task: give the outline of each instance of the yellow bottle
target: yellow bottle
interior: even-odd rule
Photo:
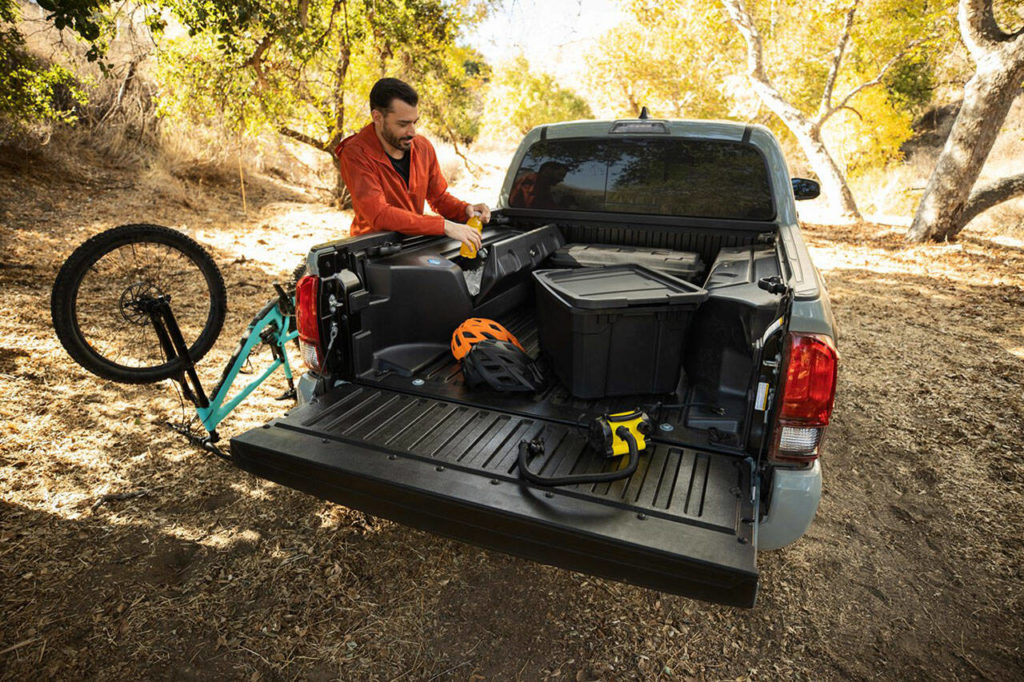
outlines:
[[[459,255],[469,259],[475,259],[477,256],[477,249],[464,243],[461,246]],[[473,216],[467,221],[466,225],[474,229],[479,233],[482,233],[482,224],[480,220],[477,216]]]

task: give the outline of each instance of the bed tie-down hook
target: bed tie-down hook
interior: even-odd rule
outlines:
[[[758,285],[759,288],[772,294],[785,294],[789,288],[777,274],[772,276],[759,278]]]

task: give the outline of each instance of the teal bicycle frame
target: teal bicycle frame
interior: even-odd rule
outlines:
[[[206,430],[212,434],[218,425],[256,388],[280,367],[283,367],[292,394],[294,395],[293,376],[285,345],[298,337],[298,331],[290,330],[290,316],[282,313],[278,300],[273,300],[250,323],[247,336],[243,337],[225,370],[219,383],[215,389],[207,407],[196,407],[197,414]],[[252,350],[260,343],[267,343],[271,349],[273,361],[259,376],[250,382],[228,401],[230,391]]]
[[[294,323],[295,298],[276,284],[277,298],[269,301],[251,321],[246,334],[240,341],[212,393],[212,399],[208,399],[199,379],[195,366],[172,311],[169,298],[162,296],[149,301],[147,310],[168,361],[179,357],[183,362],[183,369],[174,379],[180,386],[185,397],[195,405],[197,416],[209,436],[199,438],[187,425],[167,424],[195,444],[223,457],[227,457],[216,445],[220,438],[215,428],[258,386],[282,366],[290,389],[279,399],[296,398],[292,371],[286,349],[287,343],[298,338]],[[266,344],[270,349],[273,359],[269,367],[229,399],[231,389],[248,358],[258,344]]]

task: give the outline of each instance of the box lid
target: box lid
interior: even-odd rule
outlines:
[[[612,309],[654,304],[669,305],[697,305],[707,297],[707,291],[697,286],[668,275],[635,264],[623,265],[535,271],[532,275],[544,286],[555,293],[572,306],[585,309]]]

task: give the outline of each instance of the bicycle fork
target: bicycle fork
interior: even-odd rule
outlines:
[[[159,296],[146,308],[165,355],[169,362],[180,358],[185,365],[175,379],[181,385],[184,395],[199,408],[209,407],[209,401],[203,389],[195,369],[195,365],[169,304],[168,296]]]
[[[181,386],[183,395],[200,410],[209,407],[210,403],[195,369],[195,364],[169,304],[169,296],[160,296],[144,306],[159,340],[162,349],[168,361],[179,359],[183,362],[183,368],[173,379]],[[183,426],[167,421],[167,426],[188,439],[191,443],[225,459],[231,459],[215,444],[221,439],[215,429],[209,430],[209,435],[204,438],[198,437]]]

